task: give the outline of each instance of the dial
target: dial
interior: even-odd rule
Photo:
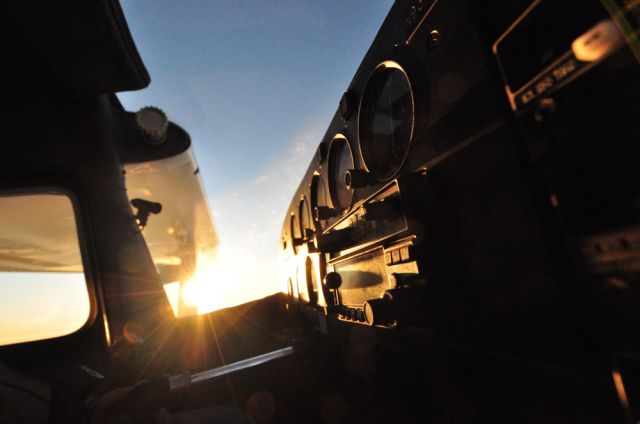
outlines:
[[[312,221],[308,203],[305,197],[303,197],[299,204],[298,210],[298,214],[300,222],[300,236],[305,239],[307,230],[312,230]]]
[[[372,74],[366,86],[360,107],[358,122],[358,129],[360,148],[363,161],[367,169],[376,179],[383,181],[392,178],[402,165],[408,154],[412,139],[414,124],[414,99],[409,78],[401,66],[397,62],[387,61],[379,65]]]
[[[339,134],[333,138],[329,152],[328,175],[329,173],[329,192],[332,204],[334,209],[342,210],[346,210],[350,207],[353,196],[353,190],[347,187],[345,180],[345,175],[347,171],[354,168],[354,164],[353,155],[347,139],[343,135]]]
[[[307,288],[309,296],[309,302],[312,304],[317,304],[318,298],[318,287],[319,287],[313,263],[310,257],[307,257],[305,262],[306,278]]]
[[[311,206],[311,211],[315,211],[319,207],[327,207],[327,199],[325,187],[323,179],[320,175],[314,175],[312,179],[310,190],[311,194],[310,200]],[[313,213],[314,217],[313,221],[317,232],[321,232],[326,221],[327,220],[319,219],[315,219],[315,213]]]
[[[298,219],[296,213],[292,213],[290,219],[290,224],[291,244],[294,254],[297,254],[297,247],[300,243],[300,228],[298,223]]]

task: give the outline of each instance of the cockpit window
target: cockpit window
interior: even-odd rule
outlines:
[[[135,198],[161,205],[161,211],[150,215],[142,232],[162,281],[167,295],[176,316],[184,316],[197,313],[197,306],[189,301],[189,295],[185,290],[186,284],[195,273],[198,266],[199,258],[213,254],[218,243],[198,169],[190,149],[183,153],[170,158],[148,162],[125,165],[125,177],[127,192],[137,214]]]
[[[84,272],[73,205],[69,197],[62,193],[49,192],[37,194],[0,194],[0,345],[4,345],[52,338],[70,334],[82,328],[90,317],[90,299]]]

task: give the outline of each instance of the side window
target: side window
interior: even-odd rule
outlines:
[[[0,345],[4,345],[53,338],[73,333],[83,327],[90,317],[90,300],[81,257],[75,215],[71,200],[67,195],[59,193],[0,195]]]

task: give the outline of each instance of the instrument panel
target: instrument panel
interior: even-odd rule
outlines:
[[[602,331],[622,325],[630,330],[639,319],[634,310],[614,307],[621,300],[602,287],[618,284],[632,291],[640,262],[640,252],[635,246],[640,220],[637,210],[637,168],[639,127],[636,114],[640,82],[635,2],[571,1],[555,4],[552,0],[490,1],[489,6],[465,0],[437,1],[399,0],[394,5],[338,105],[337,110],[292,201],[282,232],[283,240],[291,240],[291,251],[283,243],[283,278],[293,281],[292,300],[336,325],[372,327],[397,334],[417,328],[470,347],[508,354],[567,360],[587,343],[574,328],[591,331],[576,317],[606,309],[611,312],[596,325]],[[622,337],[614,342],[634,350],[640,342]],[[593,302],[589,307],[574,301],[576,297]],[[611,340],[599,345],[606,350]]]
[[[315,328],[356,353],[360,347],[349,338],[357,329],[369,329],[379,348],[392,350],[384,364],[392,369],[414,352],[420,364],[433,353],[426,346],[446,345],[446,356],[459,347],[476,360],[484,354],[504,365],[506,357],[562,368],[579,377],[575,381],[558,372],[538,394],[543,397],[561,379],[579,392],[584,376],[610,373],[608,358],[621,350],[640,356],[640,301],[639,196],[640,129],[636,106],[640,97],[640,3],[632,1],[527,0],[451,1],[397,0],[337,106],[337,110],[293,199],[281,235],[298,242],[297,250],[282,255],[284,278],[299,281],[289,300],[315,320]],[[494,372],[485,381],[505,381],[517,374],[527,389],[538,383],[520,371]],[[627,372],[628,387],[640,387],[640,380]],[[305,224],[297,228],[287,220],[304,216]],[[526,418],[535,408],[522,406]],[[583,403],[575,411],[586,411],[591,406]]]

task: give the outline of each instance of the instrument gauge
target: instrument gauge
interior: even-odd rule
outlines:
[[[361,101],[358,118],[358,136],[362,160],[368,172],[379,181],[385,181],[391,179],[403,164],[408,154],[412,140],[414,127],[415,109],[414,97],[410,81],[405,71],[398,63],[391,61],[385,61],[376,67],[367,82]]]
[[[351,205],[354,190],[346,186],[345,175],[348,170],[354,169],[354,161],[352,151],[348,141],[345,136],[338,134],[333,139],[329,148],[328,163],[329,195],[333,208],[340,211],[346,211]]]
[[[299,201],[298,211],[300,230],[300,234],[301,238],[306,238],[307,234],[306,235],[307,230],[312,230],[312,221],[308,203],[305,196]]]
[[[299,223],[296,213],[292,213],[290,219],[291,246],[294,254],[297,254],[297,246],[300,244],[299,241],[301,239]]]
[[[327,199],[325,185],[323,180],[320,175],[314,175],[311,182],[310,191],[310,201],[311,211],[315,211],[319,207],[327,207]],[[316,232],[322,232],[325,220],[319,219],[314,212],[313,214],[314,218],[313,221]]]

